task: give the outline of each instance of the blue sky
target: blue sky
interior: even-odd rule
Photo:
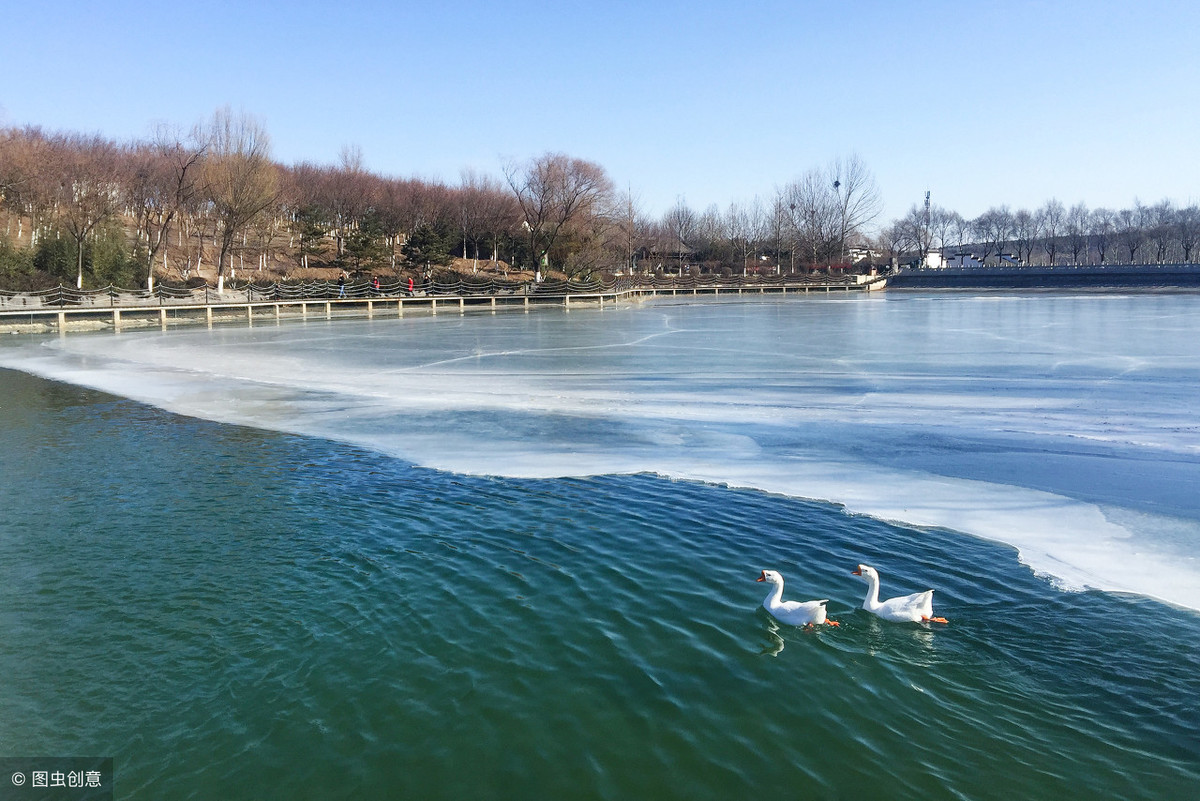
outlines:
[[[773,196],[777,187],[834,157],[856,153],[874,172],[890,220],[931,191],[934,202],[974,217],[993,204],[1035,208],[1048,199],[1119,207],[1142,202],[1200,200],[1200,47],[1200,2],[806,2],[486,2],[435,0],[424,2],[138,2],[123,0],[31,3],[0,0],[5,32],[0,57],[0,123],[99,133],[121,140],[146,137],[158,121],[189,127],[223,105],[254,114],[266,125],[277,161],[335,163],[343,145],[360,146],[367,166],[377,173],[458,181],[464,168],[500,175],[503,162],[555,150],[597,162],[657,216],[681,197],[696,209]]]

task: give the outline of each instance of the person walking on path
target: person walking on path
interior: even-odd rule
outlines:
[[[346,284],[346,276],[344,272],[338,275],[338,298],[343,300],[346,296],[345,288]]]

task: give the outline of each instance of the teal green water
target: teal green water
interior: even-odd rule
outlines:
[[[131,799],[376,798],[979,798],[1187,798],[1200,786],[1200,620],[1196,614],[1132,596],[1058,590],[1019,564],[1013,549],[946,531],[910,529],[844,513],[837,507],[753,491],[641,475],[562,480],[478,478],[428,470],[345,444],[193,420],[88,390],[0,370],[0,754],[115,756],[118,797]],[[937,611],[951,619],[945,628],[884,625],[857,609],[864,587],[848,573],[859,561],[877,565],[895,594],[937,586]],[[840,628],[811,633],[776,625],[759,606],[764,590],[753,579],[767,566],[785,574],[788,598],[826,597]]]

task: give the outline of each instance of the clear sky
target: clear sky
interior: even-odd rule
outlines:
[[[998,2],[764,0],[492,2],[461,0],[312,2],[81,0],[37,3],[0,0],[0,124],[100,133],[122,141],[148,136],[159,121],[189,128],[223,105],[254,114],[266,125],[276,161],[334,163],[343,145],[361,146],[366,166],[376,173],[457,181],[465,168],[500,176],[502,164],[554,150],[595,161],[657,217],[682,196],[694,209],[771,197],[779,186],[839,155],[857,154],[872,169],[885,201],[885,223],[931,192],[934,202],[973,218],[992,204],[1034,208],[1048,199],[1119,207],[1142,202],[1200,200],[1200,3],[1189,0]]]

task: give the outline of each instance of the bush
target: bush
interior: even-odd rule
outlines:
[[[60,234],[52,234],[42,238],[33,250],[13,247],[8,241],[0,241],[0,282],[5,288],[26,290],[48,288],[61,284],[73,286],[77,278],[78,254],[73,240]],[[132,251],[128,248],[122,230],[115,225],[97,232],[96,237],[85,244],[83,266],[85,285],[99,288],[111,284],[123,289],[135,288],[143,284],[146,274],[146,254],[139,248]]]
[[[26,249],[15,248],[7,238],[0,238],[0,280],[7,281],[17,276],[23,276],[33,272],[34,268],[32,254]]]
[[[105,231],[85,248],[85,275],[90,274],[97,287],[102,287],[110,284],[123,289],[136,288],[143,283],[145,276],[144,256],[139,259],[140,253],[131,253],[125,245],[124,238],[119,232]]]
[[[439,228],[428,225],[423,225],[416,228],[409,236],[401,250],[406,261],[415,266],[426,264],[433,266],[447,266],[452,260],[449,250],[450,244],[450,238],[447,233]]]
[[[50,276],[55,279],[56,283],[69,283],[75,278],[76,270],[76,252],[71,243],[60,237],[45,237],[39,243],[32,257],[34,269]]]
[[[61,280],[40,270],[34,265],[34,253],[31,249],[17,247],[5,238],[0,238],[0,288],[10,291],[23,292],[33,292],[56,287]]]

